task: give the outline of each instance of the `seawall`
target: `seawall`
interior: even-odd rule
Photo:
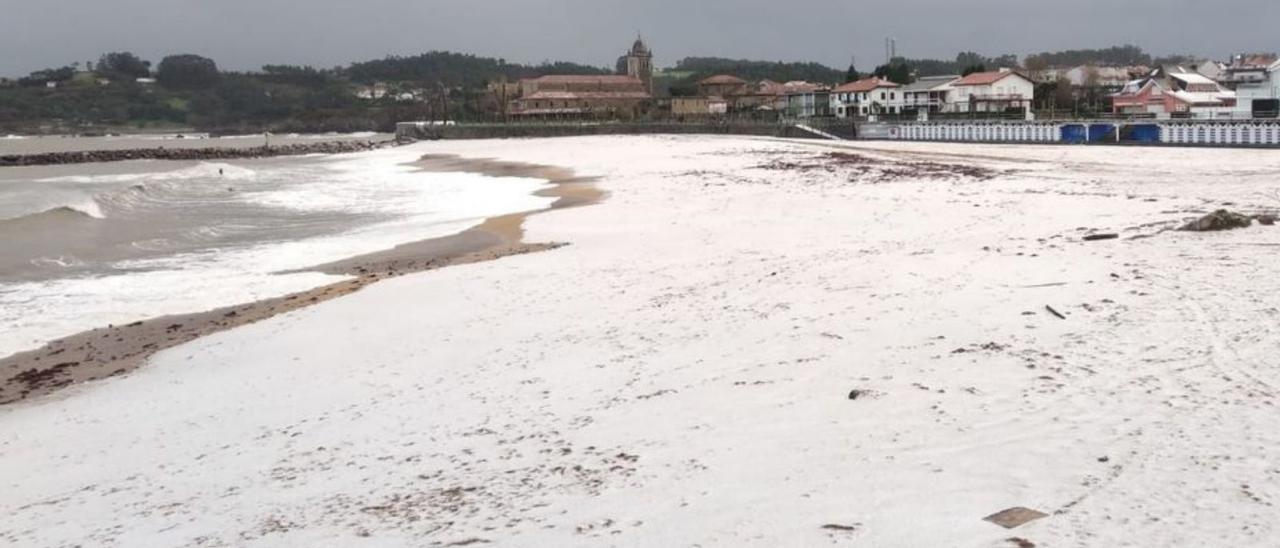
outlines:
[[[445,124],[426,122],[403,122],[397,124],[396,135],[398,139],[479,139],[555,137],[605,135],[674,134],[747,135],[798,138],[816,138],[815,135],[788,124],[770,123],[638,123],[634,122],[570,123],[457,124]],[[839,128],[823,125],[822,130],[852,135],[852,123],[842,133]]]

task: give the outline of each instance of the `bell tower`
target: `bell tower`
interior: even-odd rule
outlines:
[[[653,72],[652,59],[652,52],[644,42],[639,34],[631,49],[627,54],[626,58],[627,62],[627,74],[632,77],[640,79],[649,93],[653,94],[652,76]]]

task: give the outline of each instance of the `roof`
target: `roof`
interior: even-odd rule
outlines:
[[[566,100],[589,99],[647,99],[651,97],[648,93],[640,91],[594,91],[582,92],[560,91],[539,91],[521,98],[525,100]]]
[[[895,88],[900,87],[899,84],[875,77],[871,77],[844,84],[834,89],[833,92],[838,93],[857,93],[870,91],[880,88]]]
[[[632,47],[630,51],[631,55],[647,55],[651,53],[649,49],[640,36],[638,36]]]
[[[1230,66],[1232,68],[1244,68],[1248,67],[1265,68],[1269,67],[1277,62],[1277,57],[1269,54],[1251,54],[1247,55],[1242,55],[1233,60]]]
[[[958,75],[948,75],[944,76],[935,76],[921,77],[914,82],[903,87],[902,91],[927,91],[944,86],[960,78]]]
[[[545,75],[531,80],[541,83],[568,84],[629,84],[644,85],[640,79],[626,75]]]
[[[1030,80],[1015,71],[1007,70],[1001,71],[994,71],[973,73],[960,79],[952,83],[953,86],[977,86],[993,84],[1007,77],[1016,75],[1024,79]]]
[[[745,85],[747,81],[731,75],[722,74],[718,75],[712,76],[698,82],[701,85]]]
[[[1193,105],[1221,105],[1224,103],[1219,93],[1190,92],[1184,91],[1173,91],[1168,93],[1182,102]]]
[[[1182,81],[1188,84],[1201,84],[1216,85],[1215,81],[1197,73],[1187,72],[1183,72],[1181,73],[1170,73],[1169,76]]]
[[[781,94],[794,94],[811,93],[828,89],[828,86],[802,81],[790,81],[777,88]]]

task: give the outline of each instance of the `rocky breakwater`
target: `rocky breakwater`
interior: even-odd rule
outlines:
[[[211,147],[205,148],[168,148],[162,147],[137,149],[55,152],[0,156],[0,166],[37,166],[141,160],[191,160],[195,161],[248,159],[309,154],[336,154],[368,151],[399,145],[400,141],[330,141],[244,148]]]

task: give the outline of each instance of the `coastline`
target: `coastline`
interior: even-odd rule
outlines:
[[[13,154],[0,154],[0,167],[25,167],[114,162],[137,160],[182,160],[189,161],[254,159],[315,154],[341,154],[370,151],[399,146],[405,143],[394,139],[386,140],[337,140],[322,140],[314,143],[295,143],[246,147],[213,146],[209,147],[159,147],[73,151],[17,153]]]
[[[554,249],[569,244],[557,242],[541,243],[523,242],[523,223],[528,217],[548,211],[595,204],[607,195],[593,185],[597,178],[579,176],[571,170],[552,166],[482,159],[470,159],[449,155],[425,155],[414,165],[424,172],[465,172],[494,177],[520,177],[544,179],[553,186],[535,192],[538,196],[558,198],[549,207],[488,218],[480,224],[456,234],[401,244],[393,248],[315,266],[302,270],[355,277],[350,279],[279,297],[228,306],[202,312],[157,317],[120,326],[111,325],[56,339],[36,349],[0,358],[0,407],[51,393],[75,384],[120,375],[141,367],[155,353],[205,336],[249,324],[356,292],[378,281],[451,266],[489,261],[504,257]]]

